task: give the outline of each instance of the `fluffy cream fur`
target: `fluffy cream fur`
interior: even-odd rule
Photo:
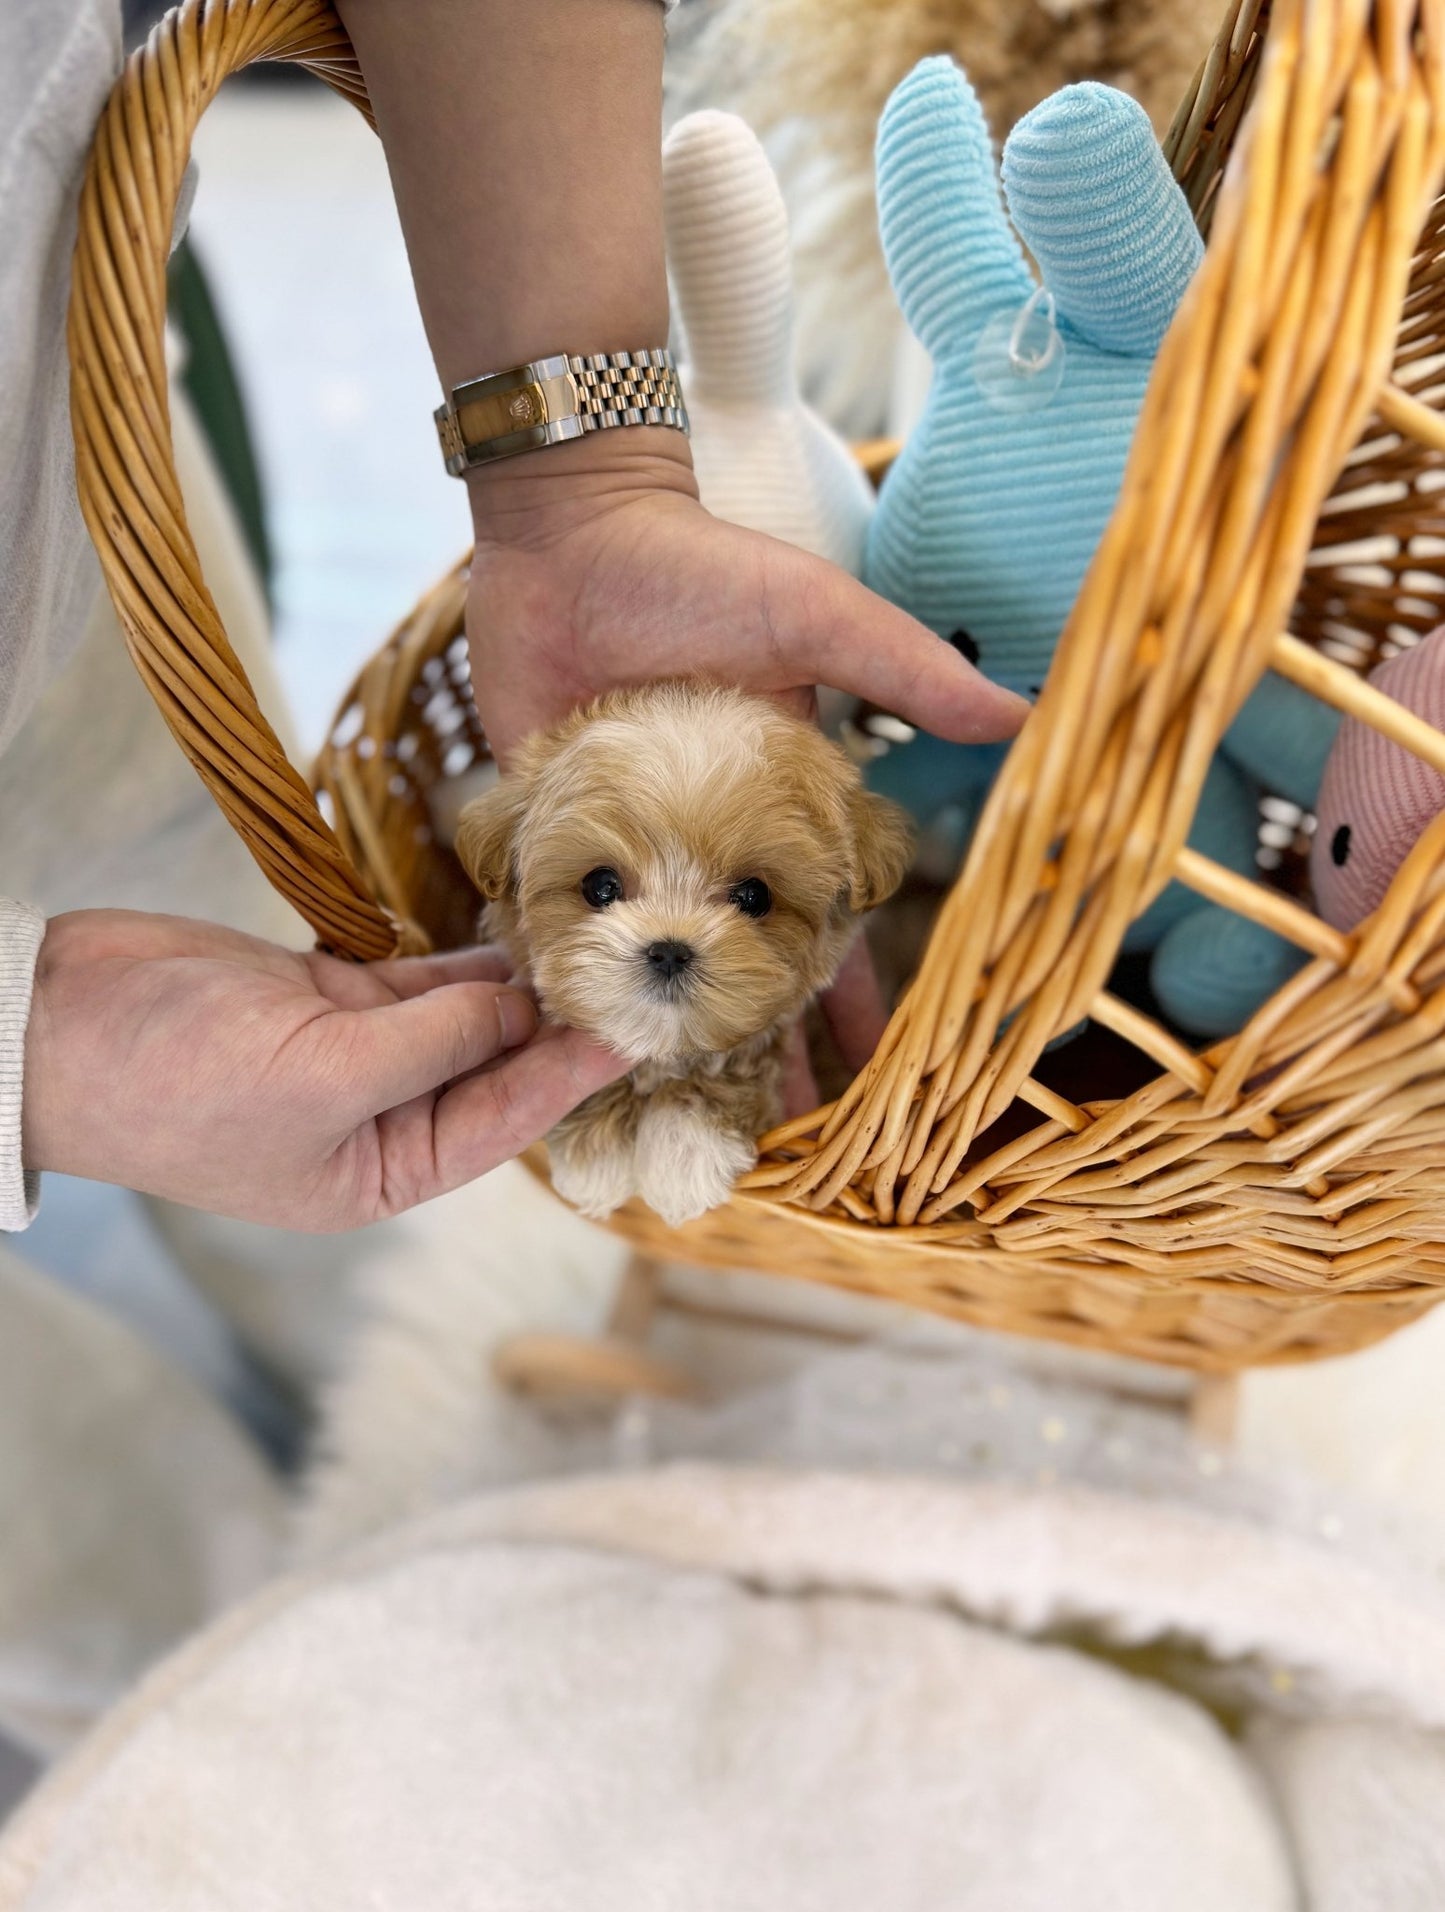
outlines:
[[[636,1192],[674,1223],[716,1205],[755,1158],[754,1140],[779,1114],[783,1048],[798,1013],[834,977],[862,914],[893,892],[905,869],[909,837],[900,811],[862,788],[855,766],[815,729],[761,699],[718,687],[672,683],[616,692],[527,742],[513,771],[463,811],[455,841],[459,857],[488,902],[486,926],[532,980],[548,1013],[618,1048],[642,1066],[563,1121],[550,1140],[557,1185],[585,1213],[605,1216]],[[609,879],[608,901],[589,900],[588,886],[601,873]],[[762,887],[766,907],[749,914],[739,898]],[[658,950],[682,952],[676,971],[658,968]]]

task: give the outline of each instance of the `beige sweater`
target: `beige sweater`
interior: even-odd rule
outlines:
[[[77,194],[91,131],[121,59],[120,0],[6,0],[0,11],[0,474],[0,751],[11,742],[45,686],[74,652],[99,585],[98,571],[76,502],[67,401],[65,318]],[[35,963],[44,921],[32,906],[6,898],[7,872],[0,867],[0,1230],[23,1227],[33,1213],[35,1186],[22,1174],[20,1147],[21,1069]]]

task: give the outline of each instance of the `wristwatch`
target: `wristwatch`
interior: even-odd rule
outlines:
[[[665,349],[652,349],[587,356],[556,355],[460,384],[434,415],[447,471],[457,477],[478,466],[616,426],[662,425],[688,432],[688,420],[672,355]]]

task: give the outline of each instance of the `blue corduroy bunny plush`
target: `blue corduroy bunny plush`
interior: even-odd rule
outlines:
[[[1063,88],[1020,121],[1004,146],[1001,186],[982,109],[965,76],[948,58],[924,59],[893,93],[880,124],[877,153],[879,215],[890,276],[909,324],[932,357],[934,375],[925,410],[885,483],[867,541],[865,581],[953,643],[991,678],[1037,697],[1079,587],[1114,505],[1154,357],[1203,253],[1198,231],[1141,107],[1117,90],[1091,82]],[[1125,950],[1152,951],[1151,982],[1168,1015],[1197,1034],[1234,1030],[1304,960],[1287,943],[1173,884],[1129,931]],[[1242,710],[1210,768],[1189,840],[1197,850],[1243,875],[1255,871],[1259,785],[1309,806],[1338,720],[1281,678],[1268,675]],[[952,745],[923,734],[875,763],[870,779],[926,822],[951,817],[962,850],[1004,755],[1004,746]],[[1026,263],[1020,236],[1039,265],[1039,281]]]

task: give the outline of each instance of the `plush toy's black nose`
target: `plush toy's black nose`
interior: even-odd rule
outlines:
[[[648,964],[658,976],[666,980],[671,980],[684,970],[693,960],[694,952],[690,946],[680,941],[670,939],[657,941],[648,946],[645,953]]]

